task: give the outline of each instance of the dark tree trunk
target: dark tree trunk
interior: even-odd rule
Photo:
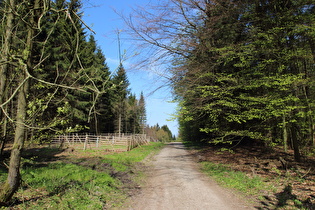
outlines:
[[[7,97],[7,73],[9,68],[9,64],[6,62],[0,66],[0,103],[1,107],[0,114],[0,120],[2,128],[1,130],[0,128],[0,156],[2,155],[4,147],[6,141],[7,125],[7,120],[5,115],[3,111],[5,110],[7,105],[3,105]],[[6,4],[6,8],[7,12],[6,17],[5,30],[4,37],[1,54],[1,60],[8,61],[12,42],[12,33],[14,25],[14,20],[13,7],[14,9],[16,4],[15,0],[7,0]]]
[[[20,69],[22,77],[19,81],[21,85],[19,91],[17,101],[16,124],[15,129],[15,133],[13,146],[11,152],[9,167],[8,176],[7,180],[2,187],[0,194],[0,203],[5,203],[11,200],[12,197],[17,190],[20,185],[20,170],[21,154],[24,144],[26,136],[25,134],[26,130],[25,123],[27,107],[27,97],[29,90],[29,77],[28,73],[31,72],[33,65],[32,59],[33,49],[33,40],[35,32],[37,25],[37,14],[36,13],[40,11],[40,4],[41,0],[34,0],[29,2],[30,8],[24,8],[26,9],[30,9],[29,18],[28,33],[26,39],[23,60],[27,62],[20,64]]]
[[[299,147],[299,142],[297,134],[298,131],[297,126],[294,122],[291,127],[291,136],[292,144],[294,152],[294,157],[295,161],[299,162],[301,161],[301,157]]]

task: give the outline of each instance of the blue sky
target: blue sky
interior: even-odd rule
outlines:
[[[106,61],[111,71],[114,71],[117,67],[119,63],[119,57],[117,31],[121,31],[120,35],[121,39],[121,51],[126,53],[127,60],[123,64],[127,71],[128,78],[130,83],[131,92],[136,94],[139,99],[141,91],[143,92],[146,100],[147,122],[150,125],[154,125],[158,123],[160,126],[167,125],[174,135],[178,135],[178,128],[177,121],[169,121],[176,110],[176,104],[168,102],[172,100],[170,88],[166,87],[160,89],[156,91],[163,83],[159,77],[153,73],[153,69],[139,70],[133,67],[136,62],[137,57],[131,56],[136,53],[132,51],[135,44],[131,42],[124,31],[126,27],[124,23],[116,12],[127,14],[131,12],[131,8],[137,5],[144,6],[151,3],[157,2],[158,0],[153,1],[147,0],[83,0],[83,19],[88,26],[90,27],[96,32],[95,37],[107,60]],[[133,58],[128,59],[128,55]]]

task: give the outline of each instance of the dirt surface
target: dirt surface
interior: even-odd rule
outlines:
[[[161,152],[154,157],[150,170],[147,181],[141,193],[131,198],[132,200],[127,205],[126,209],[136,209],[165,210],[170,209],[174,210],[179,209],[195,209],[193,210],[204,209],[227,210],[232,209],[234,210],[255,209],[241,201],[240,197],[239,197],[228,190],[220,187],[212,180],[199,172],[197,164],[194,160],[191,153],[187,151],[182,143],[177,142],[175,143],[171,143],[161,150]]]
[[[219,164],[228,165],[233,171],[240,171],[244,173],[249,177],[257,176],[261,177],[265,184],[270,187],[266,190],[259,192],[256,196],[252,196],[253,199],[257,200],[255,207],[257,209],[300,209],[315,210],[315,159],[314,155],[302,155],[302,162],[295,162],[294,159],[293,151],[284,152],[282,147],[265,148],[266,146],[249,144],[250,145],[240,145],[230,150],[222,150],[223,148],[228,149],[225,147],[212,145],[198,150],[191,150],[190,152],[201,161],[207,161]]]

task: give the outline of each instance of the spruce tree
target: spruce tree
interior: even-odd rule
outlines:
[[[112,108],[115,118],[114,116],[115,126],[115,133],[120,133],[127,132],[126,126],[127,124],[127,97],[130,93],[129,86],[129,82],[127,77],[126,72],[122,64],[120,64],[118,68],[117,74],[113,77],[112,81],[114,86],[112,100],[112,104],[113,104]]]
[[[138,114],[139,118],[140,132],[143,133],[144,133],[144,132],[146,125],[146,119],[147,121],[146,114],[146,106],[145,99],[143,93],[144,92],[141,92],[140,97],[138,104]]]

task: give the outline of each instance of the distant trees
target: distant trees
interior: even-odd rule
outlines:
[[[130,93],[128,88],[129,84],[123,66],[119,66],[117,73],[113,78],[106,63],[106,58],[96,43],[94,37],[86,32],[80,12],[81,4],[80,0],[34,0],[28,1],[7,0],[0,1],[1,17],[0,33],[1,39],[0,46],[1,50],[0,57],[0,131],[1,155],[6,142],[10,140],[13,142],[8,172],[8,177],[5,183],[1,184],[0,191],[0,204],[8,202],[20,185],[20,163],[22,150],[25,143],[43,143],[48,141],[53,135],[71,132],[87,132],[98,133],[113,132],[119,129],[124,132],[134,132],[141,133],[145,124],[145,111],[143,94],[138,101],[135,96]],[[123,120],[119,127],[115,122],[120,115]]]
[[[161,128],[158,123],[154,126],[148,126],[145,128],[145,132],[151,139],[156,140],[163,142],[168,142],[175,141],[176,139],[176,138],[172,133],[168,127],[167,125],[163,125]]]
[[[155,56],[156,60],[160,62],[171,61],[173,65],[168,69],[172,74],[170,80],[181,108],[179,112],[180,134],[183,139],[188,141],[225,142],[239,141],[245,138],[260,140],[268,146],[279,144],[294,149],[295,159],[300,161],[300,149],[306,150],[314,145],[314,82],[314,44],[315,32],[314,17],[315,7],[314,2],[309,0],[260,1],[235,1],[219,0],[215,1],[183,0],[170,0],[146,10],[137,11],[136,17],[139,24],[135,24],[133,17],[125,19],[131,30],[132,34],[145,44],[157,50]]]

